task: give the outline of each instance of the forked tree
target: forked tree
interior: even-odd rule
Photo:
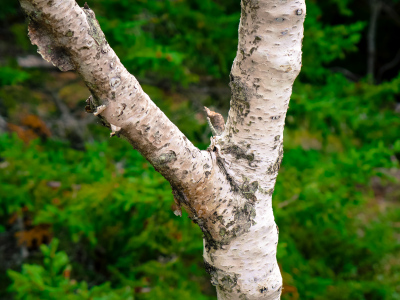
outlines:
[[[73,0],[19,0],[29,20],[29,37],[42,56],[63,71],[76,70],[84,80],[91,94],[87,101],[87,111],[92,112],[111,130],[111,134],[123,137],[151,163],[170,183],[179,215],[181,206],[186,210],[190,217],[201,229],[204,235],[204,262],[213,284],[217,289],[218,299],[279,299],[282,291],[282,279],[276,258],[278,231],[272,211],[272,196],[277,175],[283,155],[283,137],[284,123],[294,80],[301,69],[301,50],[305,12],[305,0],[242,0],[238,50],[230,74],[231,99],[229,112],[226,124],[220,115],[207,110],[213,129],[210,147],[204,151],[197,149],[150,99],[143,91],[137,79],[127,71],[107,42],[94,13],[87,4],[82,8]]]

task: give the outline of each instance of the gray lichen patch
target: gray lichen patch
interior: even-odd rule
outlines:
[[[255,194],[259,187],[259,185],[257,181],[254,181],[250,183],[247,182],[249,181],[245,181],[242,186],[241,190],[243,195],[245,198],[254,202],[257,201],[257,196],[256,198]]]
[[[244,7],[249,9],[254,10],[259,8],[259,0],[243,0],[242,2]]]
[[[222,229],[221,227],[219,233],[221,237],[224,237],[226,234],[226,229],[222,227]]]
[[[274,191],[274,188],[272,188],[266,191],[266,193],[270,196],[272,196]]]
[[[156,169],[159,168],[163,167],[172,162],[176,161],[177,157],[176,158],[176,154],[174,151],[170,150],[169,152],[163,153],[154,159],[154,166]]]
[[[273,192],[274,192],[274,188],[266,189],[264,189],[260,186],[259,185],[258,191],[262,194],[263,194],[267,195],[272,196]]]
[[[283,143],[280,139],[280,142],[278,152],[278,156],[275,162],[271,165],[269,167],[266,173],[267,175],[271,175],[275,174],[279,171],[280,167],[283,157]],[[276,147],[275,145],[273,149],[275,149],[277,148],[277,144]],[[277,142],[279,141],[278,139],[277,141],[275,136],[275,141]]]
[[[222,152],[225,154],[229,154],[233,155],[236,159],[244,159],[248,161],[250,163],[249,164],[254,161],[255,157],[253,153],[248,153],[247,148],[246,150],[242,148],[237,145],[233,144],[229,144],[226,146],[221,148]]]
[[[86,15],[86,18],[88,22],[90,29],[88,30],[88,34],[93,38],[97,45],[98,50],[102,53],[106,53],[107,52],[107,48],[108,42],[107,42],[104,34],[102,31],[93,11],[89,8],[85,6],[83,10]],[[98,53],[98,56],[100,56],[100,53]]]
[[[74,33],[73,31],[69,30],[68,31],[66,34],[67,37],[73,37]]]
[[[231,101],[230,105],[231,109],[235,111],[239,120],[241,120],[248,115],[250,111],[249,96],[250,93],[246,84],[241,81],[240,78],[231,74],[230,78],[231,80],[230,84],[231,92]]]
[[[250,227],[256,224],[255,223],[256,211],[252,200],[247,200],[240,206],[234,207],[232,212],[234,219],[225,225],[223,215],[219,215],[215,213],[209,218],[213,224],[218,224],[219,229],[217,237],[213,238],[209,231],[204,226],[200,226],[204,234],[205,247],[208,252],[213,251],[220,249],[225,245],[229,245],[233,239],[249,231]]]
[[[211,281],[212,285],[216,286],[220,291],[225,292],[232,292],[235,287],[237,287],[237,283],[239,278],[239,274],[232,272],[228,272],[215,267],[209,263],[205,261],[204,262],[205,270],[209,273],[211,277]]]
[[[237,285],[238,275],[239,274],[232,274],[234,275],[227,274],[224,276],[219,280],[220,284],[218,287],[223,291],[230,292],[232,292],[233,288]]]
[[[279,171],[282,160],[282,156],[279,156],[275,162],[270,166],[269,167],[267,171],[268,176],[269,175],[273,175],[277,173]]]
[[[242,24],[246,24],[248,26],[241,26],[242,28],[246,27],[250,27],[248,25],[248,16],[250,15],[253,24],[257,21],[257,12],[260,7],[259,2],[259,0],[243,0],[242,3],[241,18],[241,22]],[[257,27],[257,25],[253,25],[252,31],[256,31]],[[248,30],[247,29],[247,34],[249,34]]]

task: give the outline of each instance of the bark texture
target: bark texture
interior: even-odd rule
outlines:
[[[125,138],[170,182],[176,204],[185,208],[191,219],[199,225],[204,234],[204,254],[205,266],[217,291],[219,299],[280,299],[282,280],[276,258],[276,250],[278,239],[278,229],[274,221],[271,199],[277,174],[283,155],[282,142],[284,122],[293,83],[301,68],[301,45],[306,2],[290,0],[242,0],[242,12],[239,30],[239,43],[237,55],[231,71],[231,107],[226,125],[221,124],[221,118],[207,109],[208,115],[215,126],[215,134],[207,151],[198,150],[156,106],[143,91],[134,76],[129,74],[108,44],[92,10],[86,5],[81,9],[74,0],[19,0],[29,19],[29,36],[43,57],[64,71],[75,70],[82,76],[92,94],[87,101],[86,110],[98,116],[111,131],[111,135],[117,135]]]
[[[274,221],[271,199],[277,175],[283,156],[283,128],[293,83],[301,68],[301,46],[303,35],[303,25],[305,14],[305,2],[280,0],[260,1],[242,0],[242,11],[239,29],[239,42],[237,54],[230,75],[231,98],[230,109],[224,134],[213,141],[216,157],[231,180],[231,184],[236,192],[232,199],[232,210],[224,213],[235,216],[238,207],[242,206],[251,211],[243,233],[235,234],[231,232],[229,244],[213,251],[205,251],[205,260],[219,270],[217,274],[218,282],[217,289],[220,299],[280,299],[282,280],[276,258],[276,250],[278,239],[278,229]],[[230,280],[225,280],[226,276],[230,276]]]

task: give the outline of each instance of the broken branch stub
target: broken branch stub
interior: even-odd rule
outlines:
[[[215,130],[217,135],[221,135],[224,132],[225,128],[225,122],[223,116],[220,114],[210,110],[209,108],[205,107],[204,108],[205,110],[208,118],[210,119],[212,126]]]

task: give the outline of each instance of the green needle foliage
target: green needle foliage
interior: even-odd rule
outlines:
[[[64,252],[56,252],[59,243],[58,239],[54,239],[49,246],[41,245],[41,251],[44,257],[43,266],[23,264],[21,273],[9,270],[8,274],[14,283],[10,286],[10,290],[14,290],[17,294],[16,298],[29,300],[42,299],[55,299],[78,300],[84,299],[103,300],[117,300],[121,299],[134,300],[130,286],[119,289],[111,289],[109,282],[89,289],[86,282],[79,283],[74,280],[70,280],[69,276],[71,268],[67,254]]]
[[[89,144],[85,152],[69,149],[65,143],[50,142],[44,144],[34,143],[27,147],[15,137],[1,135],[0,152],[8,165],[0,174],[2,207],[0,216],[5,217],[19,211],[23,205],[32,213],[32,225],[43,224],[51,225],[51,234],[60,239],[60,246],[67,251],[55,254],[58,242],[53,240],[50,250],[42,244],[41,249],[44,256],[44,265],[24,265],[20,274],[10,270],[9,275],[14,282],[10,290],[17,292],[17,299],[64,299],[59,297],[67,287],[72,294],[65,299],[91,299],[87,298],[73,298],[74,291],[81,288],[81,284],[70,286],[62,276],[66,268],[71,269],[71,279],[88,281],[81,283],[85,287],[83,295],[105,291],[111,295],[103,299],[116,299],[113,293],[120,293],[106,285],[89,292],[86,285],[98,284],[110,277],[118,286],[123,283],[131,288],[130,295],[137,291],[145,290],[138,299],[155,299],[163,292],[165,299],[172,299],[178,295],[185,299],[208,299],[199,295],[201,288],[209,288],[201,261],[202,249],[201,231],[186,217],[176,219],[171,208],[173,198],[168,183],[135,151],[131,150],[130,146],[117,140],[106,143]],[[48,182],[61,182],[59,189],[49,186]],[[74,258],[69,264],[68,256]]]

